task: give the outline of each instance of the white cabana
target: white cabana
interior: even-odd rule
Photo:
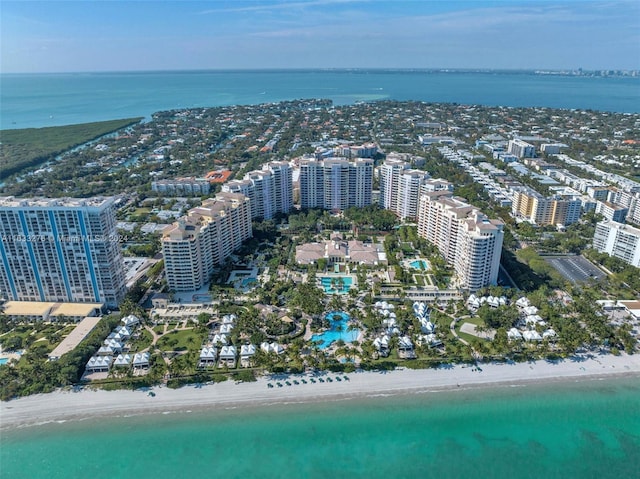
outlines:
[[[242,345],[241,347],[241,351],[240,353],[241,357],[247,357],[247,358],[252,356],[256,354],[256,349],[255,345],[251,344],[247,344],[249,345]]]
[[[426,344],[431,347],[435,347],[439,346],[443,344],[441,340],[434,334],[425,334],[427,335],[418,336],[417,342],[420,344]]]
[[[128,354],[122,355],[124,354],[119,354],[116,358],[113,364],[114,366],[118,367],[128,367],[131,363],[131,356]]]
[[[121,319],[121,322],[125,325],[123,326],[131,327],[136,326],[140,324],[140,319],[136,316],[132,314]]]
[[[230,346],[225,346],[221,348],[220,354],[220,358],[223,359],[235,359],[237,351],[236,352],[236,347],[232,345],[228,345]]]
[[[234,314],[223,315],[222,322],[224,324],[229,324],[233,325],[234,324],[236,319],[236,315]]]
[[[233,324],[222,324],[220,328],[220,333],[223,334],[230,334],[234,326]]]
[[[144,352],[140,353],[136,353],[133,358],[133,367],[137,369],[145,369],[149,367],[149,364],[150,356],[149,352]]]
[[[536,315],[538,312],[538,308],[537,308],[534,306],[528,306],[523,309],[523,313],[526,315]]]
[[[88,362],[85,369],[87,373],[104,372],[108,372],[111,366],[113,357],[109,356],[92,356]]]
[[[101,356],[112,356],[119,353],[109,346],[104,346],[104,345],[100,347],[96,353],[96,355]]]
[[[423,319],[419,322],[421,322],[421,329],[423,333],[432,334],[435,330],[435,324],[429,321],[431,320],[428,319]]]
[[[537,331],[533,330],[527,330],[529,331],[525,331],[522,335],[525,341],[541,341],[542,337]]]
[[[540,316],[536,314],[531,314],[533,315],[527,315],[525,318],[525,323],[528,324],[534,324],[541,323],[544,321],[543,320]]]
[[[413,350],[414,346],[412,341],[411,340],[408,336],[403,336],[399,338],[398,344],[398,348],[401,350]]]
[[[389,344],[390,338],[388,335],[384,335],[380,337],[378,337],[373,341],[373,345],[378,351],[383,350],[385,350],[389,348]]]
[[[546,330],[545,330],[542,335],[543,339],[547,339],[547,338],[551,339],[556,337],[557,335],[555,331],[551,328],[550,328]]]
[[[217,348],[209,346],[206,346],[201,349],[199,359],[199,367],[205,367],[208,365],[215,365],[217,357]]]
[[[256,345],[250,344],[248,345],[242,345],[240,353],[241,359],[241,363],[242,367],[251,367],[251,357],[255,355],[256,351]]]
[[[284,348],[279,344],[275,342],[270,343],[266,342],[262,342],[260,346],[260,349],[267,353],[269,353],[273,352],[277,354],[281,354],[284,352]]]
[[[525,308],[529,306],[530,306],[530,304],[528,298],[524,297],[520,297],[516,302],[515,304],[520,308]]]
[[[520,340],[522,339],[522,335],[519,330],[515,328],[511,328],[507,333],[507,335],[508,339],[515,340]]]
[[[227,336],[224,334],[215,334],[213,338],[213,343],[215,344],[226,345],[228,341]]]

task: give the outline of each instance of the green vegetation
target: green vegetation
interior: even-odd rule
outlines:
[[[0,180],[4,179],[25,169],[38,166],[53,159],[58,155],[68,150],[98,138],[104,135],[121,129],[139,122],[142,118],[125,119],[55,127],[21,129],[0,131]]]
[[[169,332],[160,338],[157,343],[157,347],[164,351],[185,351],[200,346],[204,338],[204,334],[194,329],[188,329],[184,330],[177,330]]]
[[[78,383],[88,360],[101,346],[104,339],[109,333],[120,321],[120,317],[111,315],[102,318],[92,332],[72,351],[64,355],[57,361],[52,362],[47,360],[46,352],[40,348],[25,353],[17,367],[0,366],[0,400],[7,400],[14,397],[53,391],[55,388]]]

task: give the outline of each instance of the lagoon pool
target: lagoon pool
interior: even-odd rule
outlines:
[[[0,358],[0,365],[3,365],[8,363],[9,358]]]
[[[329,277],[320,277],[321,284],[326,294],[343,294],[348,292],[350,288],[353,283],[353,278],[350,276],[333,276]],[[333,286],[331,281],[337,281],[339,277],[342,281],[342,286],[335,282]]]
[[[352,330],[348,330],[349,315],[344,312],[333,311],[328,313],[326,316],[330,323],[330,329],[321,334],[316,334],[311,337],[312,342],[320,341],[319,346],[320,349],[325,349],[331,345],[334,342],[340,339],[346,343],[350,343],[354,341],[358,338],[360,331],[356,329]],[[340,319],[336,320],[333,318],[338,315]]]
[[[424,260],[414,260],[409,263],[410,266],[415,269],[422,270],[427,270],[429,266],[428,267],[428,262]]]

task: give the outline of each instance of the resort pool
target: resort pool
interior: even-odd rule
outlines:
[[[354,341],[358,338],[360,331],[356,329],[348,331],[348,324],[349,316],[347,313],[334,311],[327,314],[326,317],[330,322],[330,329],[321,334],[316,334],[311,337],[312,342],[320,341],[319,348],[324,350],[334,342],[341,339],[346,343],[350,343]],[[336,320],[333,317],[340,316],[340,319]]]
[[[337,293],[340,294],[347,293],[353,283],[353,278],[350,276],[333,276],[329,277],[320,277],[322,287],[327,294],[333,294]],[[340,285],[340,280],[342,281]]]
[[[250,278],[246,278],[242,279],[242,287],[245,288],[249,287],[253,285],[257,282],[257,279],[252,277],[248,277]]]
[[[427,261],[423,260],[414,260],[409,263],[410,266],[415,269],[422,270],[426,270],[428,269],[428,265]]]
[[[9,359],[7,358],[0,358],[0,365],[2,365],[7,364]]]

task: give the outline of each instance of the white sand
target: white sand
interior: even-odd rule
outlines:
[[[199,387],[187,386],[174,390],[163,387],[152,388],[156,397],[150,397],[146,391],[95,391],[87,389],[77,392],[65,391],[36,395],[0,403],[0,429],[39,424],[54,421],[77,419],[99,416],[113,416],[205,408],[209,409],[297,402],[318,402],[360,396],[370,396],[425,392],[432,390],[451,389],[533,382],[544,382],[564,379],[579,380],[605,375],[618,375],[640,376],[640,355],[628,356],[603,355],[577,360],[568,359],[554,363],[543,361],[512,364],[481,364],[482,372],[468,366],[449,366],[438,369],[416,370],[405,369],[389,372],[360,372],[347,374],[349,381],[336,382],[335,377],[343,374],[327,373],[324,377],[334,377],[333,383],[311,383],[308,376],[291,376],[283,379],[264,377],[253,383],[235,383],[231,381]],[[288,386],[284,384],[285,380],[299,379],[304,377],[308,383]],[[280,381],[284,387],[276,387],[275,381]],[[273,389],[267,386],[268,382],[274,383]]]

